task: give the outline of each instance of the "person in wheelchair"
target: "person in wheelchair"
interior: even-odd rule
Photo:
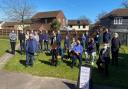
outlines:
[[[104,72],[107,77],[108,73],[108,67],[110,60],[110,49],[108,48],[108,44],[104,44],[104,46],[100,51],[99,58],[96,63],[98,67],[99,72]]]
[[[85,51],[86,58],[86,62],[90,62],[91,61],[92,66],[93,65],[95,60],[96,54],[95,47],[95,43],[93,38],[89,38],[89,40],[86,52]],[[89,56],[90,56],[90,57],[89,58]],[[91,59],[92,60],[90,60],[90,59]]]

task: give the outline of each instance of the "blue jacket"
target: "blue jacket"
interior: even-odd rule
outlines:
[[[106,32],[104,33],[103,34],[103,42],[105,43],[109,43],[111,39],[111,34]]]
[[[74,52],[77,52],[81,54],[82,56],[83,50],[82,44],[81,46],[79,43],[79,45],[76,44],[73,49]]]
[[[43,34],[39,34],[39,41],[43,41],[44,39],[44,34],[42,33]]]
[[[56,40],[60,42],[62,38],[61,34],[57,34],[56,39]]]
[[[95,38],[94,37],[95,43],[99,44],[100,42],[100,34],[98,38],[97,36],[97,34]]]
[[[95,42],[92,43],[91,41],[89,44],[88,42],[87,53],[91,53],[95,51]]]
[[[47,40],[48,42],[48,34],[44,34],[44,40]]]
[[[37,42],[34,38],[32,39],[28,39],[26,42],[26,53],[33,53],[37,52],[38,48],[38,46]]]

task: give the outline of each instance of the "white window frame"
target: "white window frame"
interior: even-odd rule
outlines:
[[[123,18],[121,17],[115,17],[114,20],[114,25],[121,25],[123,22]]]

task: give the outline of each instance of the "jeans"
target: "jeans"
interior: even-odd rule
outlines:
[[[114,64],[118,65],[118,56],[119,50],[115,50],[117,51],[112,51],[112,64]]]
[[[63,50],[61,47],[58,47],[57,50],[57,54],[59,54],[63,60],[64,55]]]
[[[99,53],[100,43],[96,43],[96,50],[99,55]]]
[[[72,58],[72,63],[71,67],[73,68],[76,62],[76,59],[80,60],[79,61],[79,68],[82,64],[82,55],[80,54],[78,55],[74,54],[73,56],[72,54],[71,60]]]
[[[26,56],[26,65],[33,65],[34,57],[34,53],[27,53]]]
[[[25,52],[25,41],[20,40],[20,48],[21,54],[24,50]]]
[[[48,41],[46,40],[44,40],[44,50],[47,51],[48,51]]]
[[[53,65],[57,65],[57,50],[56,49],[52,49],[51,52],[52,56],[51,63]]]
[[[39,42],[40,47],[39,45],[40,50],[43,50],[43,41],[41,39]]]
[[[83,49],[86,49],[86,44],[85,40],[82,40],[82,43]]]
[[[15,54],[15,50],[16,42],[10,42],[11,48],[12,55],[13,54]]]

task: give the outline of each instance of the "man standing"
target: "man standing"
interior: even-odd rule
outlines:
[[[99,55],[100,42],[100,35],[98,31],[94,39],[96,44],[96,51]]]
[[[86,46],[86,44],[85,46],[86,42],[86,38],[84,32],[81,38],[82,40],[82,44],[84,51]]]
[[[49,39],[48,35],[48,31],[46,29],[44,36],[44,50],[47,51],[48,51],[48,39]]]
[[[56,37],[57,45],[61,46],[61,43],[62,37],[60,33],[60,32],[59,30]]]
[[[29,38],[26,42],[26,66],[30,66],[28,65],[33,66],[34,56],[35,52],[37,52],[38,46],[37,42],[33,36],[33,34],[31,34],[30,33]]]
[[[112,60],[112,65],[116,64],[117,66],[118,64],[118,59],[119,49],[121,45],[120,41],[118,37],[118,33],[114,33],[114,37],[113,37],[111,42],[111,46]]]
[[[44,35],[42,31],[40,31],[39,34],[39,39],[40,49],[42,52],[43,48]]]
[[[18,37],[20,42],[20,53],[22,54],[23,51],[25,51],[25,32],[24,34],[23,30],[21,30]]]
[[[111,34],[109,33],[107,28],[106,28],[104,33],[103,34],[103,43],[108,45],[109,48],[109,44],[111,39]]]
[[[11,46],[11,53],[14,54],[15,54],[15,49],[17,36],[15,32],[14,31],[13,29],[11,33],[9,33],[10,44]]]
[[[73,54],[71,58],[72,58],[72,63],[71,67],[73,68],[73,67],[75,63],[77,58],[78,58],[79,62],[79,68],[82,64],[82,57],[83,49],[82,45],[81,45],[79,40],[77,40],[77,42],[72,51]]]

